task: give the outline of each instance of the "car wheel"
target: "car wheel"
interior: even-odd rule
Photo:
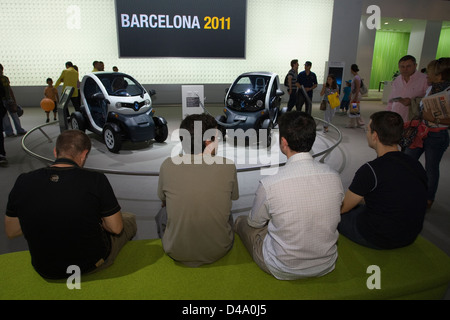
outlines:
[[[271,132],[274,126],[273,122],[268,118],[260,118],[258,121],[256,126],[257,138],[258,145],[262,146],[264,142],[265,142],[264,146],[268,148],[271,146],[272,142],[272,137]],[[267,139],[261,139],[261,133],[264,133],[264,131],[260,133],[260,129],[265,130],[265,137]]]
[[[222,138],[224,142],[226,139],[226,127],[218,123],[218,128],[222,135]],[[227,123],[227,118],[223,115],[216,117],[216,121],[223,123]]]
[[[271,121],[267,129],[267,142],[266,147],[269,148],[271,147],[272,141],[272,136],[271,132],[273,128],[273,124]]]
[[[85,122],[83,115],[80,112],[76,111],[77,112],[72,113],[70,118],[70,122],[71,128],[75,130],[79,130],[85,132],[86,129]]]
[[[114,153],[118,153],[121,148],[122,141],[120,133],[115,130],[112,126],[107,124],[104,128],[103,131],[103,137],[105,144],[109,151]]]
[[[155,141],[159,143],[161,143],[165,141],[167,139],[168,135],[168,128],[167,124],[163,124],[161,125],[157,125],[155,128]]]

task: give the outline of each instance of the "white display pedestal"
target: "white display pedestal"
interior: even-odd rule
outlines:
[[[204,85],[182,85],[182,119],[189,115],[194,114],[202,114],[204,111],[202,107],[204,104]]]
[[[388,103],[388,99],[392,89],[392,81],[385,81],[384,83],[383,92],[382,101],[385,105],[386,104]]]

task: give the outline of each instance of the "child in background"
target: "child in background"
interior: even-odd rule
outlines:
[[[340,115],[347,115],[348,109],[349,111],[350,100],[351,88],[351,84],[352,80],[348,80],[347,82],[346,80],[346,86],[343,90],[344,95],[340,105],[341,113]]]
[[[44,91],[44,95],[45,97],[54,101],[55,105],[54,110],[53,108],[54,120],[57,120],[56,116],[57,114],[57,104],[59,100],[58,92],[56,88],[53,87],[53,80],[50,78],[49,77],[46,81],[48,85],[45,89]],[[47,115],[46,123],[50,122],[49,121],[49,116],[50,112],[48,111],[46,111],[46,117]]]
[[[323,129],[325,134],[328,132],[328,127],[331,122],[335,112],[335,109],[332,108],[328,100],[328,95],[338,92],[339,92],[339,89],[335,76],[329,73],[326,83],[323,84],[322,90],[320,94],[327,103],[326,104],[326,108],[324,111],[324,119],[325,123]]]

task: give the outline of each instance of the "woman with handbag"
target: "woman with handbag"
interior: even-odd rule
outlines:
[[[425,154],[425,167],[428,179],[428,209],[433,204],[438,187],[440,172],[439,168],[442,157],[449,145],[450,140],[448,130],[450,123],[450,118],[437,118],[432,114],[431,110],[424,108],[423,103],[420,103],[420,109],[422,112],[422,121],[421,125],[427,129],[421,135],[420,141],[415,140],[410,146],[405,149],[405,153],[410,155],[418,160],[424,152]],[[428,89],[425,97],[450,89],[450,58],[442,58],[431,62],[427,65],[427,74],[428,80],[431,85]],[[404,101],[407,103],[411,101]]]
[[[358,76],[359,69],[356,64],[352,64],[351,68],[351,72],[354,77],[351,83],[350,105],[349,112],[349,116],[350,120],[348,125],[345,127],[347,128],[364,127],[364,122],[361,115],[360,110],[360,102],[362,97],[361,90],[361,79],[359,75]]]
[[[328,133],[328,127],[331,122],[334,115],[336,109],[339,105],[339,103],[337,105],[334,103],[335,99],[330,101],[332,95],[335,96],[337,95],[337,100],[339,101],[339,88],[335,77],[333,74],[329,74],[326,83],[324,83],[320,94],[323,98],[321,103],[321,107],[320,109],[324,111],[324,119],[325,123],[323,127],[324,133]],[[333,105],[330,104],[333,101]]]

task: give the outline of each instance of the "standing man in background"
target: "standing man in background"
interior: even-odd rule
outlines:
[[[56,89],[63,81],[63,92],[66,86],[70,86],[74,88],[73,95],[72,93],[71,101],[76,111],[81,111],[80,108],[81,103],[77,83],[78,85],[79,75],[75,69],[72,62],[69,61],[65,63],[66,69],[62,71],[61,75],[56,82],[54,86]]]
[[[297,84],[298,69],[299,65],[297,59],[295,59],[291,61],[291,69],[288,73],[287,78],[288,92],[289,96],[289,100],[287,106],[289,112],[293,109],[294,105],[298,111],[297,89],[296,82]]]
[[[392,82],[392,89],[386,109],[388,111],[392,111],[400,114],[404,122],[410,121],[409,108],[411,104],[411,99],[419,97],[424,97],[428,86],[427,75],[416,70],[417,67],[416,58],[408,54],[400,59],[398,64],[400,75]]]
[[[298,74],[296,86],[300,89],[303,87],[312,103],[313,95],[313,90],[318,86],[317,78],[315,73],[311,71],[312,64],[310,61],[306,61],[304,67],[305,70]],[[298,99],[297,104],[298,111],[301,111],[304,103],[306,102],[306,97],[303,96],[302,90],[298,90],[299,94],[298,95]],[[308,110],[309,107],[307,103],[304,111],[310,114],[312,110]]]

